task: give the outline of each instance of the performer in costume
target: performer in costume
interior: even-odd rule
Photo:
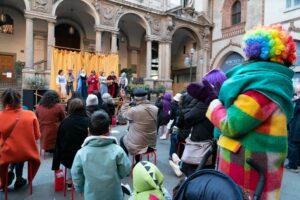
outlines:
[[[225,81],[221,88],[218,99],[213,100],[210,104],[206,115],[215,126],[215,136],[219,138],[218,143],[219,147],[218,170],[230,176],[243,190],[247,194],[253,195],[258,179],[258,173],[245,162],[248,158],[252,158],[263,170],[266,178],[266,184],[263,190],[262,200],[273,200],[280,199],[280,191],[283,172],[283,166],[287,151],[287,123],[291,118],[293,114],[293,105],[292,101],[293,93],[293,87],[292,80],[294,73],[289,67],[296,61],[296,46],[291,35],[283,29],[281,25],[274,25],[270,26],[257,27],[247,32],[244,38],[244,51],[248,60],[244,63],[235,67],[226,73],[228,80]]]
[[[74,91],[73,83],[75,79],[74,75],[73,74],[73,70],[71,69],[68,70],[67,85],[66,90],[68,97],[71,91],[71,95],[73,95]]]
[[[59,91],[61,98],[66,98],[67,94],[66,89],[66,76],[65,78],[63,70],[59,70],[58,75],[56,78],[56,84],[59,90]]]
[[[117,95],[117,91],[118,87],[117,78],[113,70],[110,75],[107,77],[108,83],[108,92],[114,99]]]
[[[90,76],[89,76],[87,81],[88,85],[88,94],[92,94],[95,91],[99,90],[99,81],[97,76],[94,69],[93,71],[92,69]]]
[[[105,72],[102,72],[99,78],[100,86],[100,92],[102,96],[104,93],[108,93],[107,80],[106,75],[105,77]]]
[[[77,81],[77,87],[76,91],[85,99],[86,99],[88,94],[87,93],[87,76],[85,70],[86,69],[81,69],[78,74]]]

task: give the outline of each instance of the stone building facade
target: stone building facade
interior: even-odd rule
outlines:
[[[282,23],[285,29],[289,31],[293,37],[297,45],[297,51],[298,57],[300,57],[300,18],[299,12],[300,10],[300,1],[296,0],[284,0],[280,1],[266,0],[214,0],[212,8],[213,17],[212,17],[214,25],[212,36],[212,51],[209,66],[211,68],[220,68],[225,71],[244,61],[244,54],[242,48],[242,39],[245,32],[250,29],[258,25],[268,25]],[[294,68],[295,72],[300,72],[299,65],[300,67],[300,59],[299,58]],[[300,83],[300,74],[296,73],[294,81]]]
[[[153,87],[158,84],[162,84],[168,89],[172,89],[172,80],[179,82],[187,81],[190,67],[193,71],[193,80],[200,77],[208,71],[211,48],[211,40],[212,22],[211,1],[207,0],[200,1],[190,0],[0,0],[0,7],[0,55],[2,59],[10,59],[14,61],[24,61],[23,80],[38,74],[49,79],[51,64],[51,51],[53,47],[73,49],[79,49],[83,51],[119,53],[119,70],[126,68],[132,68],[136,76],[144,78],[145,83]],[[191,57],[192,61],[190,66],[184,66],[184,60],[191,48],[196,49]],[[1,74],[5,74],[10,67],[2,68]],[[3,30],[11,24],[12,30]],[[6,24],[1,20],[5,15]],[[12,19],[9,25],[7,19]],[[27,87],[24,81],[23,88]]]

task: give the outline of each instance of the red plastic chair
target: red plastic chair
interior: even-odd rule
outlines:
[[[64,197],[66,197],[66,192],[67,190],[66,187],[67,189],[66,180],[67,182],[66,177],[67,173],[67,169],[68,168],[64,167]],[[74,186],[72,181],[71,185],[72,184],[71,199],[72,200],[74,200]]]
[[[156,152],[155,150],[153,151],[147,152],[139,155],[140,157],[140,161],[143,159],[143,155],[147,155],[147,161],[150,161],[150,157],[151,155],[154,159],[154,163],[156,166],[157,161]],[[132,172],[134,167],[135,161],[135,156],[132,156]]]
[[[32,165],[30,161],[26,161],[28,162],[28,178],[30,189],[30,194],[31,196],[33,192],[32,185]],[[5,200],[9,199],[8,198],[8,167],[7,165],[6,176],[6,182],[4,190],[5,190]]]
[[[180,156],[181,145],[185,145],[187,143],[184,141],[179,141],[178,145],[177,146],[177,155]]]

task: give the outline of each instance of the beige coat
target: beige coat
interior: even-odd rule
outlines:
[[[123,113],[123,117],[129,120],[129,129],[128,133],[124,138],[124,143],[130,154],[135,155],[140,154],[146,152],[148,147],[156,147],[157,127],[157,117],[158,109],[156,106],[152,105],[148,101],[144,101],[139,103],[135,106],[130,108],[128,104],[123,105],[122,109]]]

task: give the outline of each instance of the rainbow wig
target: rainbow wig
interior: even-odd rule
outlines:
[[[278,24],[277,25],[265,26],[259,26],[247,32],[244,37],[244,50],[246,57],[250,60],[261,60],[275,62],[283,64],[287,66],[291,66],[296,60],[296,46],[291,35],[286,31],[282,27],[282,25]]]

